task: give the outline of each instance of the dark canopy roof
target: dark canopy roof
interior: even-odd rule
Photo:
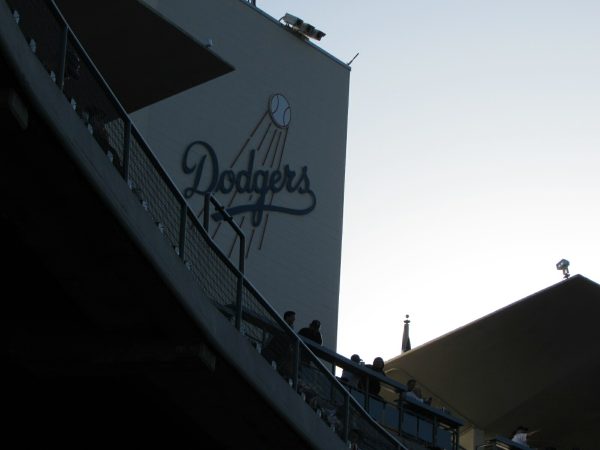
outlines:
[[[581,275],[575,275],[570,278],[521,300],[415,349],[408,351],[386,363],[388,375],[404,383],[410,378],[417,379],[426,393],[478,428],[493,433],[508,435],[519,424],[541,430],[533,444],[563,448],[598,448],[598,436],[597,425],[600,421],[600,325],[600,286]]]
[[[234,68],[181,30],[165,20],[138,0],[56,0],[57,4],[78,38],[127,111],[131,112],[232,71]]]

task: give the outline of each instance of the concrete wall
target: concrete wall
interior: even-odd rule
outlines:
[[[254,211],[237,214],[235,218],[245,232],[247,241],[246,268],[249,280],[281,314],[289,308],[297,312],[296,329],[305,326],[313,319],[321,319],[325,345],[335,348],[337,327],[349,79],[349,67],[288,31],[276,20],[241,0],[143,0],[161,15],[203,43],[211,43],[211,50],[234,66],[233,72],[138,111],[133,116],[135,122],[176,184],[188,198],[191,208],[200,213],[203,198],[196,191],[209,190],[215,165],[211,162],[210,147],[219,166],[217,175],[225,172],[221,191],[216,197],[224,204],[233,207],[253,206]],[[238,249],[232,233],[213,221],[210,226],[220,247],[236,262]],[[268,178],[277,192],[268,189],[265,194],[244,191],[244,181],[256,179],[258,188]],[[284,211],[260,210],[260,203],[288,209]],[[241,182],[229,192],[233,178],[239,174]],[[254,163],[250,175],[241,173],[248,170],[253,149]],[[290,184],[282,187],[287,165]],[[201,166],[200,182],[196,185],[195,180]],[[177,67],[173,67],[173,75],[177,77]]]

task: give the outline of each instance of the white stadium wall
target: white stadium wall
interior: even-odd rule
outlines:
[[[202,191],[215,189],[218,200],[229,208],[246,235],[246,273],[249,280],[280,314],[289,309],[297,311],[296,330],[315,319],[321,320],[325,346],[335,348],[337,331],[349,80],[350,71],[347,65],[288,31],[276,20],[241,0],[143,0],[155,11],[202,43],[209,45],[213,52],[236,68],[233,72],[133,113],[133,118],[164,167],[198,214],[203,208]],[[211,220],[210,229],[220,247],[237,264],[238,246],[227,227]],[[177,67],[173,67],[173,75],[177,76]]]

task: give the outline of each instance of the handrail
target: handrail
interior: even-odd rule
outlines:
[[[365,366],[357,364],[343,356],[338,354],[334,351],[305,338],[304,341],[314,354],[334,367],[339,367],[343,369],[349,369],[367,379],[367,384],[365,389],[361,394],[364,399],[364,406],[365,410],[369,411],[369,400],[371,396],[367,394],[369,392],[368,385],[369,378],[374,379],[385,385],[398,394],[397,402],[393,404],[386,402],[386,407],[394,407],[398,409],[400,415],[406,413],[417,414],[421,417],[426,418],[433,424],[441,425],[453,429],[455,434],[454,443],[454,448],[458,449],[458,428],[465,423],[456,417],[450,415],[447,411],[422,403],[418,403],[404,397],[404,393],[407,392],[407,388],[404,384],[400,383],[395,380],[370,369]],[[402,423],[400,422],[395,430],[402,435]],[[432,444],[436,444],[435,430],[432,430]]]
[[[82,98],[71,98],[71,104],[141,203],[191,272],[206,296],[222,307],[233,298],[230,291],[235,291],[235,326],[253,342],[262,332],[262,344],[279,332],[292,343],[293,350],[293,368],[290,379],[292,386],[346,443],[360,438],[361,449],[408,449],[374,420],[370,416],[277,313],[244,275],[244,251],[243,232],[211,194],[206,196],[240,236],[240,260],[238,268],[234,266],[209,236],[206,227],[202,226],[116,97],[71,29],[54,0],[5,0],[10,7],[17,4],[32,15],[23,22],[22,30],[44,35],[39,44],[55,41],[55,47],[47,48],[47,59],[38,53],[40,60],[58,83],[58,88],[68,97],[76,91]],[[277,331],[262,329],[244,320],[244,311],[250,309],[270,321]],[[99,111],[111,119],[101,120],[90,112],[98,107],[114,109],[110,111]],[[67,73],[69,55],[76,57],[75,76]],[[43,11],[48,11],[58,23],[49,23]],[[218,281],[204,279],[207,273]],[[37,28],[32,24],[37,17],[40,21]]]
[[[285,330],[286,334],[293,336],[295,345],[294,356],[294,364],[293,385],[298,392],[298,365],[299,353],[301,349],[309,353],[311,357],[311,363],[316,365],[321,369],[322,373],[329,375],[332,381],[337,388],[342,390],[346,393],[345,408],[351,404],[362,412],[368,419],[371,424],[379,429],[379,431],[397,444],[397,448],[401,449],[408,450],[403,444],[399,442],[386,430],[377,423],[363,407],[348,392],[344,385],[340,382],[337,379],[322,362],[311,350],[304,339],[295,333],[293,329],[277,314],[270,318],[275,320],[277,324]],[[244,286],[255,294],[256,298],[260,304],[267,308],[272,309],[271,305],[263,298],[249,281],[244,277]],[[347,432],[349,428],[347,424],[343,427],[346,433],[344,441],[348,440]]]
[[[216,198],[212,192],[206,192],[204,195],[204,213],[203,226],[208,235],[209,228],[210,204],[212,203],[217,210],[219,215],[227,222],[234,231],[239,239],[239,261],[238,266],[239,274],[237,275],[236,300],[235,326],[238,331],[241,329],[242,317],[242,292],[244,275],[245,249],[245,235],[241,229],[224,207]]]
[[[230,225],[240,240],[239,247],[239,258],[238,269],[243,275],[245,267],[244,265],[245,259],[245,234],[226,209],[216,198],[213,192],[206,192],[204,195],[204,214],[203,225],[206,232],[208,233],[209,229],[210,204],[212,203],[218,212],[218,215]]]
[[[477,446],[477,450],[481,449],[482,450],[486,449],[499,450],[530,450],[530,447],[522,445],[506,438],[502,436],[494,436],[496,437],[486,440],[484,443]]]

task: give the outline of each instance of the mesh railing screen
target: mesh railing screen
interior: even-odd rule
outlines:
[[[137,135],[132,132],[129,161],[129,178],[133,192],[138,196],[142,204],[152,217],[154,222],[169,241],[173,248],[178,247],[179,243],[181,204],[178,197],[164,179],[164,174],[154,163],[150,154]]]
[[[222,307],[232,306],[236,300],[237,276],[227,265],[210,244],[205,234],[201,229],[194,215],[188,211],[186,226],[184,252],[184,261],[198,283],[200,288],[204,295],[216,304]]]

